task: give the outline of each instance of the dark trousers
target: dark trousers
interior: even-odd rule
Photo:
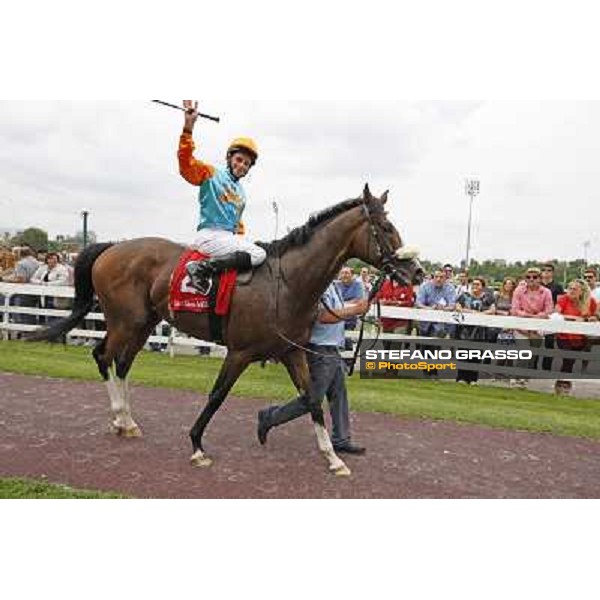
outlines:
[[[574,342],[572,340],[557,338],[557,344],[559,349],[567,351],[590,351],[590,345],[587,341],[582,342],[578,341]],[[562,362],[561,372],[566,373],[572,373],[576,359],[570,358],[564,358]]]
[[[13,306],[24,308],[39,308],[39,298],[32,295],[16,295],[11,298]],[[13,316],[13,322],[15,323],[29,325],[37,325],[38,321],[38,317],[35,315],[17,314]]]
[[[555,346],[555,335],[553,334],[544,336],[544,348],[552,350]],[[542,370],[550,371],[552,368],[553,357],[549,356],[542,357]]]
[[[350,442],[350,429],[349,406],[345,381],[346,373],[344,362],[336,347],[310,345],[309,349],[319,354],[306,353],[310,371],[312,391],[312,401],[321,403],[324,397],[327,397],[332,423],[332,443],[337,446]],[[269,422],[271,426],[278,426],[309,413],[311,399],[303,395],[282,406],[274,406],[269,409]]]

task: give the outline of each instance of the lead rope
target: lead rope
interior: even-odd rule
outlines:
[[[360,350],[364,335],[365,323],[369,320],[365,317],[361,317],[361,324],[358,341],[354,353],[353,358],[348,370],[348,376],[351,377],[354,372],[357,360],[360,354]],[[377,328],[377,336],[367,352],[373,348],[378,341],[381,333],[381,307],[379,299],[376,300],[376,315],[375,324]],[[374,284],[369,294],[369,304],[377,296],[385,279],[385,275],[380,275]]]

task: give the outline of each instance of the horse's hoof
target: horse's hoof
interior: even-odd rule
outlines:
[[[129,428],[123,426],[117,425],[113,422],[111,427],[113,432],[119,437],[127,439],[141,438],[143,435],[141,429],[137,425]]]
[[[211,466],[213,462],[210,458],[206,457],[202,452],[198,451],[191,457],[190,462],[193,467],[202,468],[206,468]]]
[[[345,465],[339,467],[330,469],[335,476],[342,477],[347,477],[351,476],[351,470]]]
[[[129,428],[122,428],[119,433],[120,437],[128,439],[140,438],[144,436],[143,435],[141,429],[137,426]]]

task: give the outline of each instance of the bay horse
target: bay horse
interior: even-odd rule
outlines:
[[[311,380],[304,349],[309,340],[320,297],[346,261],[351,258],[357,258],[394,276],[404,283],[420,280],[421,268],[414,255],[403,252],[400,234],[388,219],[384,207],[388,198],[387,192],[380,198],[373,197],[367,184],[361,197],[339,203],[311,217],[306,224],[293,230],[284,238],[262,246],[267,252],[267,261],[255,270],[251,281],[246,285],[236,287],[231,301],[230,314],[223,319],[222,336],[228,352],[205,406],[190,432],[193,449],[191,464],[200,467],[210,466],[212,460],[205,454],[202,439],[206,426],[222,404],[234,384],[251,363],[271,359],[282,362],[296,388],[309,399],[319,449],[326,456],[331,472],[349,475],[349,470],[334,452],[325,424],[321,402],[311,401]],[[142,433],[132,417],[128,385],[128,374],[135,358],[158,323],[165,320],[181,331],[202,340],[212,341],[208,314],[185,313],[170,314],[168,304],[170,278],[186,247],[161,238],[142,238],[115,244],[96,244],[85,249],[78,258],[75,268],[75,299],[71,315],[32,336],[36,340],[56,340],[76,326],[91,309],[96,293],[105,316],[107,333],[92,352],[110,397],[114,431],[125,437],[137,437]]]

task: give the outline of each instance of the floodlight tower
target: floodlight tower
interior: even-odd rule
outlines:
[[[468,271],[470,264],[471,234],[473,198],[479,194],[480,190],[480,181],[475,179],[467,179],[465,182],[465,193],[470,197],[469,206],[469,213],[467,237],[466,251],[465,266],[465,270]]]

